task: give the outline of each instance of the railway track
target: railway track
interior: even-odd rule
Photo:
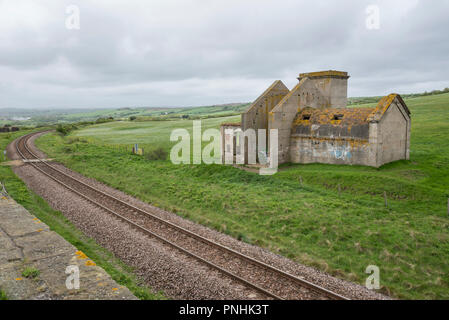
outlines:
[[[30,138],[37,133],[31,133],[16,140],[15,145],[17,152],[23,160],[34,160],[27,163],[42,173],[71,191],[142,232],[188,255],[231,278],[256,291],[264,297],[275,299],[323,299],[346,300],[348,299],[336,293],[291,274],[209,239],[166,220],[150,212],[141,209],[116,197],[106,193],[76,178],[41,159],[30,150],[27,143]]]

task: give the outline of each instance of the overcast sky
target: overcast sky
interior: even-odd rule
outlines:
[[[340,0],[289,1],[239,0],[122,1],[106,0],[85,1],[69,0],[0,0],[0,107],[39,108],[154,106],[190,106],[252,101],[276,79],[280,79],[290,88],[296,84],[298,73],[332,69],[350,72],[349,96],[385,95],[393,92],[408,93],[449,87],[449,0],[344,1]],[[74,4],[79,8],[80,29],[68,29],[65,25],[74,26],[73,11],[66,12],[67,6]],[[380,25],[375,29],[375,11],[366,12],[369,5],[378,5]]]

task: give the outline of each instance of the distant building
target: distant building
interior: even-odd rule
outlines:
[[[409,159],[411,118],[409,110],[399,94],[391,94],[381,99],[376,108],[347,108],[347,85],[348,73],[330,70],[326,71],[300,74],[298,78],[299,82],[291,91],[279,80],[275,81],[262,95],[258,97],[244,113],[240,124],[222,124],[223,142],[223,160],[225,155],[226,142],[232,138],[225,135],[225,128],[240,129],[244,131],[248,129],[267,129],[268,150],[270,148],[269,129],[278,129],[278,164],[289,162],[296,163],[319,163],[364,165],[378,167],[386,163],[403,159]],[[240,141],[234,141],[234,155],[237,156],[239,152],[235,147]],[[248,146],[245,146],[245,159],[247,158]]]

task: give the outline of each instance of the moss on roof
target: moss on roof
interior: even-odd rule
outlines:
[[[306,108],[299,111],[294,120],[294,125],[324,124],[343,125],[349,125],[349,126],[377,121],[379,121],[391,105],[396,99],[401,104],[409,116],[410,112],[400,95],[396,94],[390,94],[390,95],[383,97],[375,108],[328,108],[324,109]]]
[[[383,114],[387,111],[391,104],[397,99],[400,104],[401,104],[409,116],[410,112],[408,108],[400,95],[394,93],[389,95],[382,98],[379,102],[377,106],[373,111],[368,118],[368,121],[378,121],[382,118]]]

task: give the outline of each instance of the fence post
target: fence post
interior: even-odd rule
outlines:
[[[385,206],[387,209],[388,206],[387,195],[386,191],[384,191],[384,196]]]
[[[302,176],[299,177],[300,185],[302,186],[303,185],[303,181]]]
[[[1,181],[0,183],[0,193],[2,197],[9,198],[9,196],[6,190],[5,186]]]
[[[338,191],[339,197],[341,194],[341,186],[342,185],[338,184]]]

